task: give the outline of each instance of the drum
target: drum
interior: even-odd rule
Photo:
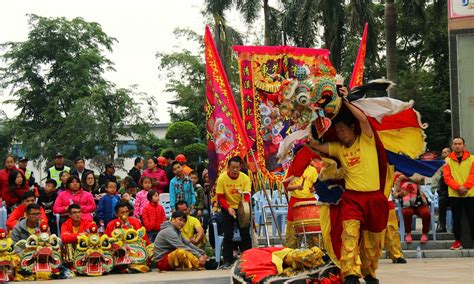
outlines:
[[[251,213],[250,212],[250,206],[248,202],[247,202],[242,198],[241,202],[239,204],[237,211],[239,227],[241,228],[245,228],[249,226],[250,224]]]
[[[296,234],[309,233],[314,233],[321,232],[320,217],[319,206],[317,205],[317,201],[305,201],[301,202],[294,203],[293,210],[293,222]]]

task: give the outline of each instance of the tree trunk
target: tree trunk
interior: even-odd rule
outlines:
[[[271,44],[269,26],[269,21],[270,13],[269,9],[268,0],[263,0],[264,19],[264,45],[266,46],[270,46]]]
[[[396,35],[396,11],[394,3],[394,0],[387,0],[385,5],[384,18],[385,25],[386,47],[386,61],[387,79],[397,83],[397,58]],[[397,86],[393,87],[388,92],[389,97],[396,98],[397,96]]]

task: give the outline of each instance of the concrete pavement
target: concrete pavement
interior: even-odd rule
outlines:
[[[378,271],[378,277],[381,283],[388,284],[449,283],[474,283],[474,258],[461,258],[439,259],[428,258],[419,260],[415,259],[409,259],[407,264],[393,264],[388,260],[381,260]],[[143,274],[114,275],[110,275],[99,277],[77,277],[73,279],[61,280],[43,281],[40,283],[63,284],[96,284],[119,283],[138,283],[142,284],[161,283],[193,284],[198,283],[213,284],[230,283],[230,270],[218,270],[216,271],[190,271],[168,272],[159,273],[155,271]],[[18,283],[32,283],[30,282],[15,282]]]

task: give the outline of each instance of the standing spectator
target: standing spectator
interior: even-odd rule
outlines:
[[[204,231],[208,230],[207,229],[207,225],[209,220],[209,208],[208,199],[206,198],[206,194],[204,188],[198,183],[199,181],[198,173],[196,171],[192,171],[189,175],[189,177],[191,180],[193,184],[196,194],[196,203],[194,212],[192,212],[192,215],[195,215],[198,219],[202,220]]]
[[[166,221],[166,214],[164,209],[159,203],[159,193],[151,189],[147,194],[148,204],[143,210],[142,215],[143,224],[146,229],[148,237],[152,243],[153,242],[160,229],[162,223]]]
[[[18,204],[23,193],[29,191],[29,187],[27,184],[26,178],[21,170],[12,170],[9,175],[8,184],[8,191],[5,191],[3,197],[8,208],[10,208]]]
[[[158,166],[158,162],[157,158],[153,157],[148,159],[147,165],[147,169],[143,172],[142,177],[146,176],[151,178],[152,180],[152,189],[158,192],[159,193],[164,193],[169,184],[168,180],[166,176],[166,172],[159,167]]]
[[[114,212],[115,206],[119,203],[121,199],[117,192],[116,183],[112,181],[108,180],[106,183],[106,194],[100,198],[97,212],[97,216],[99,221],[100,226],[106,226],[114,217]]]
[[[93,219],[92,213],[96,211],[96,205],[93,197],[91,193],[83,190],[79,179],[77,176],[71,176],[67,182],[67,189],[63,192],[59,193],[55,203],[53,207],[53,212],[56,214],[60,214],[64,221],[68,215],[68,209],[69,205],[73,204],[77,204],[81,207],[83,215],[83,219],[87,220],[92,221]]]
[[[119,190],[118,191],[121,195],[124,191],[125,192],[126,189],[130,183],[130,182],[134,182],[133,178],[131,176],[127,176],[123,178],[120,182],[121,185]]]
[[[27,169],[28,158],[26,157],[21,157],[18,163],[18,168],[22,170],[25,175],[26,180],[29,187],[33,186],[35,183],[35,179],[34,175],[32,171]]]
[[[35,204],[36,198],[33,192],[29,191],[22,194],[21,199],[21,204],[13,210],[11,214],[9,215],[7,220],[6,223],[8,230],[12,230],[16,225],[18,221],[26,217],[25,214],[26,207],[31,204]],[[44,210],[40,207],[40,218],[42,221],[47,223],[48,221],[47,217]]]
[[[42,190],[38,199],[37,204],[44,209],[47,217],[49,226],[52,233],[57,234],[56,218],[53,212],[54,203],[57,198],[58,194],[56,191],[56,181],[53,179],[48,179],[45,183],[44,189]]]
[[[165,171],[166,173],[167,162],[166,158],[165,158],[161,156],[157,158],[158,163],[158,167]]]
[[[58,194],[66,190],[67,186],[68,185],[66,185],[69,178],[71,176],[69,172],[65,171],[62,171],[59,175],[60,180],[60,184],[58,188],[57,186],[57,190]]]
[[[216,188],[217,198],[219,203],[222,208],[222,228],[224,233],[223,250],[223,256],[224,260],[223,269],[229,268],[233,259],[233,248],[234,250],[233,235],[234,225],[237,224],[239,228],[240,234],[242,239],[239,245],[241,253],[251,248],[251,243],[249,226],[242,228],[238,225],[237,218],[237,208],[242,199],[240,191],[243,192],[251,192],[251,187],[250,178],[240,171],[242,165],[242,161],[240,157],[237,156],[232,158],[228,161],[228,171],[221,174],[218,179]],[[250,195],[244,195],[245,200],[250,203]]]
[[[84,175],[89,172],[93,172],[92,170],[85,168],[85,159],[81,157],[77,157],[75,160],[75,169],[71,171],[71,175],[74,175],[78,177],[81,181],[83,176]]]
[[[452,140],[452,147],[453,151],[446,159],[446,164],[443,169],[443,174],[444,180],[448,187],[449,201],[453,215],[453,228],[455,240],[451,247],[452,250],[462,249],[461,237],[462,229],[461,224],[462,214],[463,210],[465,212],[469,223],[471,240],[474,240],[474,191],[472,188],[474,185],[474,158],[465,148],[465,138],[457,137]]]
[[[21,240],[26,240],[29,236],[40,232],[40,219],[41,213],[40,208],[37,204],[33,203],[26,206],[25,212],[27,217],[18,222],[13,229],[11,236],[12,239],[15,243]]]
[[[130,170],[128,173],[128,176],[132,177],[135,183],[138,185],[142,174],[142,172],[141,172],[144,166],[144,159],[141,157],[137,157],[134,161],[134,165]]]
[[[61,240],[63,244],[77,244],[77,237],[79,234],[86,233],[90,227],[92,223],[89,221],[83,219],[82,216],[81,207],[77,204],[71,204],[68,209],[69,218],[62,224],[61,229]]]
[[[134,216],[138,218],[140,218],[142,214],[143,209],[148,205],[148,201],[147,196],[148,192],[151,190],[152,186],[152,179],[149,177],[146,176],[142,177],[140,181],[141,185],[141,190],[136,196],[134,207]]]
[[[110,180],[116,183],[117,184],[117,188],[119,188],[119,184],[115,175],[115,168],[113,163],[109,163],[105,164],[105,171],[99,175],[99,187],[101,192],[105,191],[105,184],[107,180]]]
[[[206,242],[204,230],[199,220],[189,214],[190,212],[188,207],[185,201],[181,201],[176,204],[176,211],[180,211],[185,213],[187,217],[185,224],[181,231],[184,238],[189,241],[194,245],[202,249],[204,249]]]
[[[15,165],[16,161],[14,156],[10,154],[6,156],[4,160],[4,164],[5,168],[1,170],[0,171],[0,206],[4,198],[5,195],[8,194],[9,188],[8,186],[9,182],[9,178],[10,172],[14,170],[18,170]]]
[[[47,174],[47,179],[52,179],[56,180],[57,184],[57,187],[59,187],[61,183],[60,177],[60,173],[64,171],[69,172],[70,172],[70,168],[69,167],[64,165],[64,155],[58,152],[54,157],[54,166],[48,169]]]
[[[186,158],[184,154],[180,154],[176,156],[176,161],[180,162],[184,173],[186,176],[190,176],[189,175],[192,170],[186,163]]]
[[[95,200],[99,200],[101,196],[98,188],[95,176],[93,172],[86,172],[82,177],[81,181],[82,187],[85,191],[90,192],[93,196]]]
[[[414,177],[408,178],[404,175],[399,173],[395,173],[394,193],[394,197],[400,199],[400,205],[402,198],[408,195],[407,186],[412,186],[416,188],[416,195],[415,202],[410,204],[407,206],[404,205],[402,211],[405,227],[405,242],[409,244],[412,243],[412,235],[411,235],[413,215],[416,215],[422,219],[422,233],[420,241],[421,244],[424,244],[428,242],[427,233],[428,235],[431,217],[429,205],[426,197],[424,193],[420,190],[419,186],[423,179]]]
[[[192,211],[196,202],[196,197],[192,181],[185,174],[182,169],[181,165],[177,160],[172,163],[173,174],[174,172],[175,176],[170,183],[170,189],[169,193],[170,199],[170,206],[174,209],[176,205],[179,201],[185,201],[190,207]]]
[[[438,221],[438,226],[436,232],[442,233],[443,232],[447,232],[446,227],[446,219],[447,207],[449,207],[449,202],[448,187],[444,180],[443,173],[443,165],[437,172],[433,178],[433,187],[436,187],[436,191],[438,194],[438,214],[439,212]],[[444,148],[441,153],[441,157],[444,161],[451,153],[451,148]]]
[[[169,150],[167,151],[166,151],[161,155],[166,159],[167,165],[165,171],[166,171],[167,179],[170,181],[174,176],[172,168],[172,163],[175,159],[175,154],[173,151]]]

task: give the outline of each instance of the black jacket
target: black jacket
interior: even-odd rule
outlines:
[[[132,168],[128,173],[128,176],[132,177],[134,181],[138,186],[139,184],[139,182],[141,177],[141,173],[139,169],[138,170],[135,166],[133,167]]]

